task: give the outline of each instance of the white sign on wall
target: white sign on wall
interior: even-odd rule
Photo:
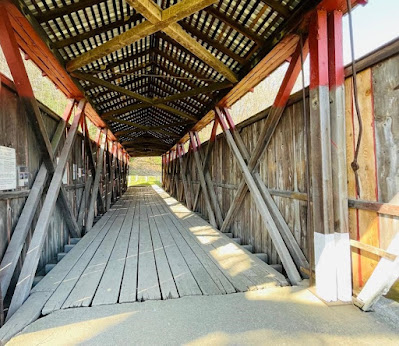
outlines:
[[[16,159],[16,153],[14,148],[5,147],[0,145],[0,190],[5,190],[16,189],[17,178]]]

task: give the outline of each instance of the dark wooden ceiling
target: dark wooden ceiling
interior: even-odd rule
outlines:
[[[60,56],[66,69],[83,89],[86,96],[102,118],[131,155],[158,155],[168,150],[198,121],[251,69],[289,32],[297,26],[305,13],[316,6],[319,1],[311,0],[185,0],[179,1],[159,0],[155,3],[151,0],[23,0],[24,5],[45,32],[51,49]]]

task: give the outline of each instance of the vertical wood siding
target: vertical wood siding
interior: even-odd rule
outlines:
[[[359,100],[363,122],[363,134],[359,158],[360,196],[356,196],[354,173],[351,168],[358,131],[358,124],[353,105],[353,95],[351,78],[347,78],[345,83],[346,93],[346,134],[347,148],[348,198],[399,205],[399,90],[395,89],[399,84],[399,56],[394,56],[358,73]],[[304,122],[303,106],[301,97],[299,93],[292,97],[267,148],[260,159],[260,174],[266,186],[272,190],[273,197],[291,231],[304,253],[308,258],[307,225],[307,213],[306,190],[306,169],[307,161]],[[225,217],[242,178],[241,173],[222,134],[217,137],[211,156],[209,166],[216,194],[224,217]],[[394,236],[399,230],[399,218],[366,210],[349,208],[349,225],[350,237],[363,243],[386,249]],[[249,193],[230,228],[234,236],[242,238],[242,244],[252,244],[257,252],[267,253],[271,264],[281,263],[272,242]],[[378,262],[378,256],[352,248],[353,283],[355,292],[365,284]],[[257,141],[260,130],[265,121],[266,110],[237,126],[248,149],[252,151]],[[188,170],[191,175],[193,190],[197,191],[199,180],[192,154],[188,153],[183,160],[189,160]],[[200,199],[196,209],[204,218],[208,218],[203,198],[200,194]],[[278,192],[300,192],[300,198],[279,197]],[[207,142],[200,147],[202,155],[206,153]],[[178,176],[180,189],[182,184]]]

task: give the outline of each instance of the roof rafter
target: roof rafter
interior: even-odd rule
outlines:
[[[111,22],[105,25],[71,37],[61,40],[57,41],[53,43],[53,47],[57,49],[63,48],[72,44],[75,44],[91,38],[111,30],[133,23],[142,18],[141,14],[135,14],[128,18],[123,18],[114,22]]]
[[[127,0],[127,2],[148,20],[123,33],[115,37],[103,44],[81,55],[67,63],[67,70],[71,72],[111,53],[135,42],[156,32],[161,30],[179,42],[191,51],[212,68],[232,82],[237,82],[238,80],[234,73],[222,62],[214,56],[205,48],[187,33],[182,28],[177,22],[190,15],[216,2],[218,0],[184,0],[164,10],[163,10],[151,0]]]
[[[166,105],[160,104],[155,105],[151,99],[129,90],[92,76],[92,75],[79,72],[76,72],[71,73],[74,77],[85,80],[89,82],[97,84],[107,88],[133,98],[142,102],[150,105],[178,115],[183,118],[184,118],[196,121],[198,120],[193,116]]]
[[[222,83],[214,83],[210,85],[205,87],[201,87],[182,92],[169,96],[162,98],[152,98],[152,105],[164,104],[165,103],[183,99],[188,97],[192,97],[197,95],[216,91],[232,87],[232,83],[224,82]],[[142,108],[146,108],[150,107],[146,104],[142,103],[140,104],[136,104],[125,107],[115,110],[110,111],[102,114],[101,118],[105,119],[110,116],[120,115],[130,111]]]
[[[145,131],[149,131],[158,132],[166,135],[173,138],[180,138],[180,136],[175,133],[161,129],[157,129],[153,130],[152,127],[147,126],[136,123],[129,121],[121,119],[115,118],[109,118],[108,121],[116,122],[119,123],[134,127],[141,130]]]
[[[213,16],[217,18],[221,21],[229,26],[244,36],[250,39],[258,45],[260,45],[263,43],[263,39],[257,35],[249,29],[235,21],[232,17],[225,14],[221,12],[217,9],[214,7],[208,7],[208,8],[204,10],[209,13]]]
[[[185,121],[183,122],[176,122],[163,125],[155,126],[148,127],[148,131],[154,131],[167,128],[181,126],[185,126],[193,123],[189,121]],[[134,131],[130,130],[121,130],[123,131],[119,131],[115,132],[114,136],[118,137],[129,134]]]
[[[107,0],[81,0],[66,6],[59,7],[36,16],[37,21],[40,23],[46,22],[78,11],[90,6],[101,3],[107,1]]]
[[[267,5],[275,11],[279,13],[280,15],[284,17],[288,17],[290,15],[290,11],[288,10],[286,6],[282,5],[281,2],[279,2],[275,0],[260,0]]]

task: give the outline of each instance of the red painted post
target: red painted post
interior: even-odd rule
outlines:
[[[342,11],[333,11],[328,13],[328,39],[329,85],[331,128],[331,140],[333,144],[331,147],[332,173],[334,225],[336,252],[335,260],[337,269],[337,298],[342,301],[350,302],[352,297],[351,262],[350,242],[348,222],[348,206],[347,177],[345,122],[345,102],[343,53],[342,32]]]
[[[327,12],[323,10],[317,10],[312,17],[309,30],[310,68],[310,90],[309,94],[310,106],[310,130],[312,157],[312,189],[314,241],[314,250],[317,294],[326,301],[337,301],[337,280],[335,260],[335,244],[332,187],[330,107],[329,99],[328,46]]]

